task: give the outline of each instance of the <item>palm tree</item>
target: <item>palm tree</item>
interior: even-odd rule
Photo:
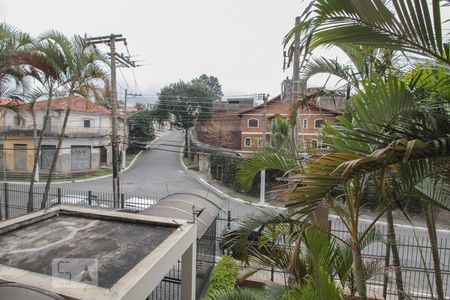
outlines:
[[[222,248],[249,266],[252,270],[244,276],[251,275],[262,269],[273,268],[284,271],[286,279],[286,286],[282,291],[296,286],[304,288],[308,285],[308,277],[312,278],[318,288],[321,284],[321,273],[325,272],[328,278],[338,278],[342,288],[353,286],[353,280],[350,274],[354,274],[356,286],[360,297],[366,298],[366,280],[377,271],[376,264],[363,262],[362,253],[363,248],[374,242],[382,242],[382,237],[372,225],[361,233],[358,227],[359,211],[361,207],[361,194],[363,184],[356,180],[347,185],[347,193],[336,200],[329,199],[330,204],[349,230],[349,240],[331,233],[331,240],[328,232],[323,232],[320,225],[310,222],[308,217],[300,222],[293,212],[293,216],[283,212],[264,211],[242,218],[236,227],[225,234],[222,243]]]
[[[331,45],[344,46],[352,44],[361,46],[403,51],[413,53],[419,56],[433,60],[435,64],[445,66],[445,75],[448,79],[448,67],[450,63],[450,56],[449,43],[443,41],[440,0],[433,0],[430,13],[427,1],[399,0],[393,0],[391,6],[387,6],[386,2],[378,0],[365,1],[363,6],[358,2],[339,0],[319,0],[311,2],[303,16],[303,22],[294,28],[285,38],[286,45],[293,41],[295,33],[300,33],[304,36],[301,40],[304,58],[308,56],[311,50],[321,45]],[[401,135],[367,157],[355,157],[342,165],[348,172],[352,172],[377,165],[381,166],[386,171],[386,166],[395,165],[402,160],[411,160],[447,156],[449,140],[447,131],[433,136],[428,130],[426,138],[408,139]],[[388,209],[388,222],[391,226],[392,216]],[[355,140],[361,137],[357,133],[352,135]],[[444,97],[444,103],[448,103],[449,97]],[[419,125],[420,130],[426,129]],[[442,119],[442,114],[436,119]],[[439,294],[439,299],[444,296]],[[382,139],[379,135],[376,139]],[[417,120],[414,125],[421,121]]]
[[[63,121],[63,125],[61,130],[46,184],[41,205],[42,210],[47,206],[49,192],[52,179],[61,147],[71,110],[72,103],[77,94],[84,97],[93,94],[97,100],[100,98],[99,91],[100,87],[97,83],[102,82],[107,90],[109,85],[108,75],[99,63],[106,62],[105,57],[96,49],[80,36],[75,36],[70,39],[57,32],[51,32],[43,37],[47,39],[53,40],[60,53],[64,68],[62,70],[62,87],[69,98]]]
[[[12,82],[17,88],[23,85],[22,80],[24,76],[24,67],[32,66],[52,76],[56,76],[55,71],[48,62],[45,56],[33,50],[33,40],[30,35],[23,33],[12,27],[4,23],[0,24],[0,96],[6,93]]]
[[[34,208],[33,202],[35,175],[37,171],[42,145],[47,127],[51,109],[52,100],[56,94],[58,95],[60,86],[63,82],[64,78],[63,73],[65,67],[64,60],[60,59],[62,56],[59,48],[54,40],[45,38],[34,43],[34,48],[36,52],[42,53],[43,56],[47,58],[48,63],[59,76],[55,77],[45,72],[34,69],[31,70],[30,75],[38,82],[40,86],[36,88],[33,94],[33,100],[32,107],[37,100],[43,96],[47,98],[47,104],[43,122],[35,148],[34,162],[30,180],[28,201],[27,208],[27,212],[32,212]]]

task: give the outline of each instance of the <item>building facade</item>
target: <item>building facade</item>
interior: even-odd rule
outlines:
[[[79,97],[72,99],[71,110],[55,172],[62,174],[93,171],[103,166],[110,166],[111,158],[111,130],[112,132],[110,113],[108,109],[89,100]],[[1,137],[0,142],[0,149],[1,159],[0,172],[13,172],[28,173],[32,172],[37,141],[43,127],[47,101],[38,101],[32,106],[25,103],[18,103],[14,104],[16,111],[5,108],[1,111],[0,128]],[[70,102],[70,98],[52,99],[50,115],[44,133],[39,162],[40,172],[45,174],[50,169],[59,137],[63,124],[66,109]]]

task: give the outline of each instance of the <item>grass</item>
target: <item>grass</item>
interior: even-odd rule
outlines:
[[[126,158],[126,166],[128,167],[135,157],[137,156],[139,152],[137,153],[127,153]]]

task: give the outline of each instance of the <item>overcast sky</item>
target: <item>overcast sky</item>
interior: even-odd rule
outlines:
[[[301,13],[305,3],[299,0],[138,0],[119,1],[113,0],[84,0],[72,1],[42,0],[36,1],[14,0],[0,0],[0,17],[7,23],[33,35],[52,29],[57,30],[68,35],[85,33],[91,36],[106,35],[113,33],[122,33],[127,39],[131,56],[144,66],[135,69],[137,89],[131,71],[124,69],[118,72],[119,84],[118,90],[122,94],[126,86],[132,92],[139,92],[155,100],[155,95],[164,85],[180,80],[188,81],[204,73],[218,77],[223,87],[225,95],[246,95],[254,93],[269,93],[272,97],[280,92],[280,83],[287,75],[292,76],[291,71],[283,72],[282,39],[294,24],[295,16]],[[319,85],[323,83],[323,78],[317,78],[309,82],[309,86]],[[125,52],[125,48],[119,45],[118,52]],[[336,54],[328,52],[328,56],[335,57]]]
[[[35,35],[51,29],[58,30],[67,35],[84,34],[91,36],[108,35],[112,33],[121,33],[127,38],[129,49],[133,59],[144,66],[135,69],[137,87],[132,73],[129,69],[121,69],[118,73],[119,84],[118,89],[122,96],[125,88],[132,92],[139,92],[147,96],[145,100],[156,100],[156,94],[164,85],[181,80],[188,81],[204,73],[218,77],[222,85],[225,95],[246,95],[256,93],[268,93],[272,96],[279,94],[281,81],[292,74],[291,69],[283,73],[282,40],[284,36],[293,26],[296,16],[301,13],[305,5],[302,0],[130,0],[126,1],[108,0],[80,0],[76,1],[38,0],[0,0],[0,18],[21,30]],[[308,82],[309,87],[321,85],[326,78],[318,76]],[[334,51],[321,51],[320,55],[324,55],[331,58],[338,56],[345,61],[345,57]],[[125,52],[125,48],[119,44],[118,51]]]

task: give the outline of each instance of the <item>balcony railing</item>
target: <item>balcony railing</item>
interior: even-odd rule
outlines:
[[[105,127],[66,127],[65,136],[69,137],[73,136],[94,137],[108,137],[111,133],[111,128]],[[2,126],[0,129],[1,134],[9,134],[32,135],[33,133],[33,126]],[[59,136],[62,126],[50,126],[45,129],[44,136]],[[37,128],[39,134],[42,128]]]

